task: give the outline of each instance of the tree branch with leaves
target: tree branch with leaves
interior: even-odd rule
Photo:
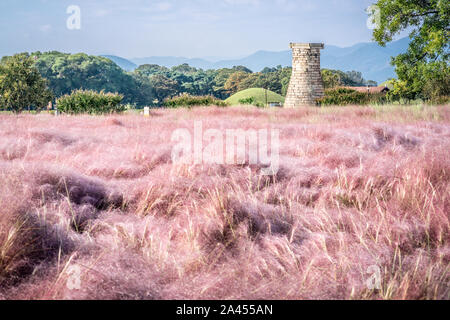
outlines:
[[[392,59],[392,63],[396,68],[399,81],[394,81],[395,88],[392,94],[409,99],[422,98],[432,100],[440,96],[450,96],[448,81],[435,81],[439,79],[448,79],[450,75],[449,68],[450,2],[445,0],[379,0],[369,10],[376,25],[373,34],[375,40],[382,46],[391,41],[403,31],[409,31],[411,41],[408,50]],[[426,89],[431,81],[438,87],[430,91]]]

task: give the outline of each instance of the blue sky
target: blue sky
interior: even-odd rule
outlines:
[[[219,58],[244,56],[260,50],[280,51],[289,49],[289,42],[320,42],[341,46],[347,46],[360,42],[371,42],[372,35],[366,24],[367,18],[365,10],[375,0],[160,0],[0,0],[0,56],[26,51],[40,51],[57,50],[67,52],[84,52],[92,54],[113,54],[129,58],[153,56],[215,57]],[[68,5],[78,5],[81,10],[81,30],[68,30],[65,23],[69,16],[66,12]]]

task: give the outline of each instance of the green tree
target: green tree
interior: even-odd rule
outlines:
[[[135,103],[139,105],[144,105],[148,103],[147,95],[142,93],[139,89],[140,85],[132,75],[123,70],[111,60],[103,57],[91,56],[83,53],[75,54],[67,54],[54,51],[45,53],[36,52],[32,55],[38,57],[35,64],[42,76],[48,80],[49,86],[57,97],[70,93],[75,90],[81,89],[98,91],[117,92],[124,95],[124,103]]]
[[[248,73],[241,71],[237,71],[232,74],[229,77],[224,85],[224,89],[228,91],[231,95],[243,89],[242,88],[241,84],[248,76],[249,78],[249,73]]]
[[[214,77],[213,88],[214,92],[214,96],[218,97],[221,99],[225,99],[229,97],[230,95],[229,91],[225,89],[225,84],[230,76],[235,72],[233,69],[225,68],[216,71],[216,76]]]
[[[374,38],[380,45],[384,45],[404,30],[410,30],[411,41],[407,52],[394,57],[392,61],[398,76],[398,81],[394,81],[394,92],[399,96],[411,99],[419,97],[429,99],[437,95],[449,95],[450,88],[438,79],[448,79],[449,73],[449,58],[450,2],[445,0],[377,0],[376,6],[372,6],[370,10],[374,18],[374,22],[378,24],[373,32]],[[430,90],[425,88],[431,83],[439,84],[437,88]]]
[[[141,76],[145,76],[149,77],[156,74],[162,74],[167,76],[168,75],[170,70],[168,68],[164,67],[154,64],[145,64],[140,66],[134,70],[134,74],[136,74]]]
[[[231,69],[234,71],[241,71],[247,73],[253,73],[253,71],[248,68],[244,66],[235,66]]]
[[[36,67],[34,67],[34,58],[29,56],[26,52],[21,54],[17,54],[11,57],[3,57],[0,63],[0,108],[6,110],[10,110],[16,113],[19,113],[27,109],[41,110],[52,100],[53,96],[50,90],[48,90],[46,81],[42,77]]]
[[[284,96],[288,95],[287,94],[288,88],[290,81],[292,73],[292,67],[285,67],[287,68],[282,68],[280,71],[280,82],[282,87],[281,90],[280,94]]]
[[[324,85],[325,89],[335,88],[336,87],[340,85],[341,85],[341,79],[340,75],[332,70],[327,69],[323,69],[321,72]]]
[[[241,80],[239,84],[238,91],[241,91],[246,89],[259,87],[259,84],[257,83],[260,77],[260,74],[256,73],[251,73],[253,74],[249,74]]]
[[[163,101],[167,98],[175,96],[179,91],[179,83],[163,75],[157,74],[153,75],[150,79],[152,88],[153,88],[155,95],[159,102]]]

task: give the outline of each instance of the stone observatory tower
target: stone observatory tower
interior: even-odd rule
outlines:
[[[323,97],[324,93],[324,89],[320,67],[320,50],[325,48],[323,43],[291,43],[291,47],[293,51],[292,74],[284,106],[287,108],[292,108],[304,105],[316,105],[316,99]]]

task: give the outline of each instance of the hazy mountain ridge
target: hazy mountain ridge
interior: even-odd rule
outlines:
[[[132,62],[127,59],[120,57],[112,55],[101,55],[101,57],[107,58],[109,59],[118,65],[118,66],[127,71],[132,71],[138,67],[139,66]]]

